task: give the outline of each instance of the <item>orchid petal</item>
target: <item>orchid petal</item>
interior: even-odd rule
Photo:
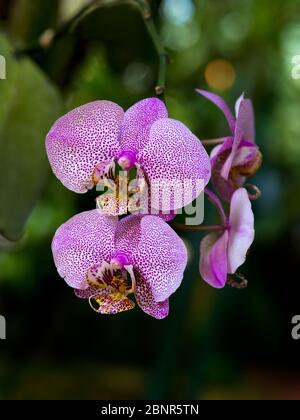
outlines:
[[[230,153],[232,146],[233,141],[232,137],[228,137],[226,141],[221,146],[217,146],[213,152],[211,159],[212,169],[212,174],[211,179],[214,186],[219,195],[224,199],[229,202],[233,193],[236,189],[236,187],[233,183],[231,177],[226,180],[221,176],[221,172],[225,161]]]
[[[241,188],[234,192],[231,201],[229,221],[230,228],[229,232],[228,251],[228,272],[232,274],[236,272],[237,268],[245,262],[247,252],[254,239],[254,217],[251,206],[251,203],[246,190],[247,189]]]
[[[213,93],[200,89],[196,89],[196,92],[200,94],[205,97],[216,105],[223,113],[228,123],[231,133],[234,134],[235,126],[235,119],[230,109],[224,100],[219,96]]]
[[[241,102],[245,99],[244,98],[245,93],[243,92],[239,98],[237,100],[235,104],[235,113],[236,119],[238,118],[239,110]]]
[[[242,135],[243,140],[247,141],[251,143],[255,143],[255,120],[253,107],[251,99],[244,99],[242,96],[237,102],[236,106],[237,114],[237,124],[239,125]]]
[[[203,190],[205,186],[209,181],[211,168],[210,161],[206,151],[199,140],[185,125],[178,121],[165,118],[157,121],[152,125],[149,140],[145,148],[139,153],[138,158],[141,165],[148,180],[149,187],[151,188],[151,207],[166,213],[183,207],[191,203]]]
[[[90,287],[87,289],[74,289],[75,296],[81,299],[89,299],[89,298],[94,296],[98,294],[98,290],[94,289],[96,288],[90,288]]]
[[[226,180],[228,179],[230,170],[233,164],[234,159],[241,142],[244,138],[244,132],[246,124],[245,117],[248,111],[248,100],[242,100],[239,106],[239,112],[235,127],[234,136],[232,147],[231,151],[221,171],[221,176]]]
[[[213,162],[218,155],[222,152],[223,146],[224,143],[216,146],[211,150],[210,157],[211,162]]]
[[[136,284],[135,297],[138,304],[143,311],[147,314],[157,319],[162,319],[166,317],[169,313],[169,300],[167,299],[161,302],[156,302],[153,296],[152,290],[151,290],[150,286],[139,273],[136,273]]]
[[[187,263],[187,250],[182,240],[170,226],[159,217],[151,216],[142,216],[131,215],[119,222],[115,237],[115,247],[120,251],[125,251],[130,254],[135,271],[140,277],[149,287],[151,294],[156,302],[162,302],[168,298],[180,286],[185,268]]]
[[[258,147],[257,146],[252,144],[251,146],[242,146],[238,149],[236,154],[232,163],[232,167],[241,166],[247,166],[247,164],[254,160],[256,156],[258,151]]]
[[[93,186],[92,176],[96,165],[100,164],[117,156],[120,151],[120,147],[118,138],[121,124],[124,114],[122,108],[110,101],[101,100],[89,103],[73,110],[60,118],[53,126],[47,136],[46,143],[47,155],[54,173],[64,186],[73,191],[79,193],[84,193]]]
[[[222,288],[225,286],[227,279],[227,257],[228,235],[227,229],[221,236],[216,233],[212,233],[205,236],[202,240],[200,246],[200,262],[199,267],[201,276],[207,283],[213,287],[218,288]]]
[[[163,102],[157,98],[148,98],[138,102],[135,104],[125,112],[124,119],[121,128],[120,143],[123,150],[130,150],[139,151],[147,144],[149,137],[150,129],[153,123],[159,119],[168,117],[168,112]]]
[[[86,277],[88,269],[94,265],[105,260],[109,261],[114,250],[113,245],[114,239],[114,235],[118,220],[116,217],[105,216],[98,214],[97,210],[92,210],[78,214],[59,227],[55,234],[52,243],[52,249],[55,265],[60,276],[65,279],[68,285],[76,289],[87,289],[88,285]]]

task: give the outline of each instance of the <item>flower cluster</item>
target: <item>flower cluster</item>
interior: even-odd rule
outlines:
[[[238,99],[235,105],[235,109],[236,119],[233,115],[230,109],[221,97],[209,92],[197,89],[197,92],[207,98],[222,110],[227,121],[230,131],[230,135],[220,139],[220,144],[212,150],[211,156],[212,174],[212,182],[216,190],[225,201],[230,201],[235,190],[243,186],[246,182],[247,178],[255,174],[261,165],[262,157],[258,147],[255,143],[255,128],[253,107],[251,100],[244,98],[244,94]]]
[[[84,193],[95,186],[100,193],[97,199],[97,209],[86,211],[75,216],[58,228],[52,242],[53,258],[59,274],[74,291],[77,297],[88,301],[93,310],[101,314],[114,314],[134,308],[136,302],[144,312],[158,319],[164,318],[169,313],[169,298],[181,284],[188,259],[187,250],[183,241],[167,222],[173,219],[180,210],[190,204],[204,191],[219,210],[223,223],[206,229],[214,230],[201,241],[200,272],[204,280],[214,287],[224,287],[229,281],[228,274],[234,274],[239,266],[244,263],[246,254],[254,238],[254,220],[248,192],[244,187],[247,178],[258,169],[262,157],[254,140],[254,121],[251,101],[242,96],[236,103],[236,119],[223,100],[214,94],[198,90],[223,110],[230,128],[230,136],[220,139],[220,145],[213,150],[210,159],[200,140],[183,123],[168,117],[167,109],[163,102],[155,98],[143,99],[124,112],[120,106],[112,102],[103,100],[90,103],[75,109],[57,120],[46,137],[46,150],[53,172],[65,187],[77,193]],[[226,216],[220,198],[206,187],[211,178],[219,197],[230,202],[230,216]],[[199,230],[204,230],[206,226],[199,226]],[[231,284],[236,284],[231,278]]]

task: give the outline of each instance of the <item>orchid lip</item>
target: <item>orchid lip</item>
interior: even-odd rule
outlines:
[[[87,272],[87,281],[90,287],[91,293],[88,297],[90,307],[96,312],[104,314],[114,314],[132,309],[134,308],[135,304],[128,296],[129,295],[135,293],[135,279],[132,265],[123,265],[130,260],[125,253],[119,252],[111,261],[110,263],[103,261],[102,263],[93,265]]]
[[[91,181],[90,186],[91,188],[101,182],[103,182],[107,179],[113,181],[115,178],[115,164],[114,159],[110,161],[100,162],[100,163],[96,165],[93,172]]]

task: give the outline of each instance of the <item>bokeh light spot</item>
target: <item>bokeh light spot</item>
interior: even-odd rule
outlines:
[[[134,62],[129,65],[125,70],[123,77],[123,82],[126,87],[128,91],[134,94],[139,94],[144,92],[150,87],[153,80],[152,74],[150,68],[143,63],[138,62]]]
[[[234,68],[232,64],[226,60],[220,59],[209,62],[205,69],[204,76],[207,83],[211,88],[222,91],[227,90],[232,87],[235,81],[236,77],[236,73]]]
[[[195,7],[192,0],[164,0],[161,7],[162,16],[170,23],[180,25],[187,23],[191,20],[195,12]]]
[[[250,27],[250,21],[249,16],[241,13],[236,12],[232,12],[225,15],[222,19],[220,25],[221,30],[222,34],[226,40],[233,43],[237,43],[243,39],[248,35]]]

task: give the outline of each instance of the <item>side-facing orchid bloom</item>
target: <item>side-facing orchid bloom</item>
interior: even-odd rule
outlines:
[[[97,210],[91,210],[76,215],[58,228],[52,242],[52,250],[55,264],[60,275],[74,290],[78,297],[88,299],[92,308],[97,312],[103,314],[114,314],[131,309],[135,306],[130,296],[134,294],[137,303],[144,312],[158,319],[162,319],[168,315],[169,307],[168,299],[180,285],[187,262],[187,250],[182,240],[168,224],[158,217],[149,215],[144,216],[134,215],[127,216],[120,221],[116,217],[99,214]]]
[[[211,233],[204,237],[200,246],[200,273],[202,277],[207,283],[216,288],[223,288],[226,284],[228,280],[228,274],[234,274],[238,268],[245,262],[247,252],[254,239],[254,218],[249,198],[246,189],[240,188],[234,192],[231,199],[229,219],[222,233]]]
[[[235,105],[235,118],[230,109],[223,99],[217,95],[197,88],[196,92],[204,96],[216,105],[224,114],[228,123],[231,134],[227,137],[224,137],[222,143],[213,149],[211,154],[212,174],[212,181],[216,189],[225,200],[230,201],[233,192],[244,185],[247,178],[255,174],[261,165],[262,157],[258,147],[255,143],[255,125],[253,107],[250,99],[245,99],[243,93],[237,101]]]
[[[128,189],[128,193],[132,195],[150,189],[151,204],[147,209],[152,208],[159,212],[168,213],[190,204],[202,191],[210,179],[211,165],[208,155],[198,138],[182,123],[168,117],[168,112],[163,102],[156,98],[148,98],[137,103],[125,112],[118,104],[105,100],[99,100],[76,108],[56,121],[47,136],[46,143],[47,154],[54,173],[66,188],[78,193],[84,193],[95,185],[109,188],[109,193],[98,196],[98,206],[104,214],[119,215],[141,208],[146,210],[138,198],[132,208],[128,207],[127,200],[120,199],[118,185],[114,190],[113,185],[119,184],[119,168],[135,181]],[[168,183],[172,186],[178,182],[182,184],[190,180],[190,193],[185,190],[182,195],[182,187],[178,189],[183,197],[176,197],[175,191],[168,205],[161,205],[164,196],[163,189]]]

